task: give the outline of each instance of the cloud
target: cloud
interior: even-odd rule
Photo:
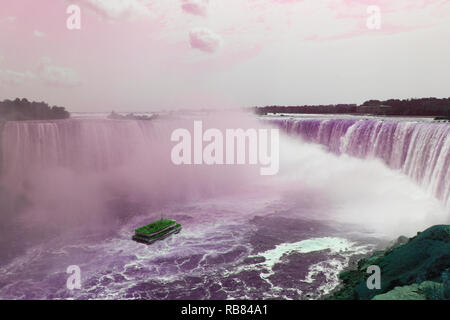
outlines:
[[[78,4],[79,3],[88,7],[100,15],[110,19],[119,19],[126,18],[131,19],[136,18],[142,16],[147,16],[151,13],[142,0],[78,0]]]
[[[46,34],[37,30],[34,30],[33,33],[36,37],[44,37],[45,35]]]
[[[0,84],[4,84],[13,86],[17,86],[23,84],[28,81],[36,79],[40,79],[46,84],[50,86],[66,88],[75,87],[81,85],[81,82],[75,70],[70,68],[53,65],[50,58],[45,57],[40,60],[37,68],[35,72],[29,71],[17,71],[9,69],[4,70],[0,70]],[[3,57],[0,55],[0,64],[2,63]]]
[[[17,17],[13,16],[6,16],[8,17],[0,18],[0,23],[5,22],[7,22],[12,23],[16,21]]]
[[[222,44],[222,40],[220,36],[212,32],[211,30],[203,28],[193,28],[189,33],[190,42],[191,48],[197,49],[208,53],[212,53],[218,50]]]
[[[4,71],[0,70],[0,83],[14,86],[19,85],[23,83],[28,80],[30,80],[36,78],[35,74],[29,71],[24,72],[20,72],[8,69]]]
[[[75,70],[68,67],[64,67],[53,65],[50,58],[45,57],[41,59],[38,68],[38,76],[48,85],[56,87],[62,87],[66,88],[75,87],[81,85],[81,82]]]
[[[3,70],[0,69],[0,85],[5,85],[16,86],[21,84],[29,80],[35,79],[36,75],[32,72],[30,71],[26,71],[22,72],[9,69]],[[2,65],[5,59],[3,56],[0,56],[0,65]]]
[[[189,14],[191,14],[201,16],[206,16],[208,3],[208,0],[182,0],[182,4],[181,7],[183,11]]]

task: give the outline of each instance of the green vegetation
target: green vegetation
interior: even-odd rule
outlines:
[[[26,99],[20,99],[18,98],[14,100],[5,100],[0,102],[0,120],[9,121],[36,120],[44,120],[65,119],[70,117],[70,113],[66,111],[64,107],[60,107],[56,106],[50,107],[47,103],[43,102],[31,102]]]
[[[436,120],[447,120],[450,113],[450,98],[432,98],[408,99],[403,100],[397,99],[391,99],[382,101],[378,100],[370,100],[365,102],[361,105],[351,104],[321,105],[284,106],[276,106],[254,107],[254,112],[260,115],[264,115],[269,113],[280,114],[344,114],[394,116],[412,116],[443,117]]]
[[[343,284],[329,299],[359,300],[378,299],[415,299],[419,298],[428,299],[450,299],[450,283],[449,279],[450,253],[450,225],[436,225],[399,244],[384,251],[376,251],[372,256],[359,260],[356,270],[349,270],[339,274]],[[381,289],[368,289],[366,281],[369,276],[366,269],[371,265],[378,265],[381,270]]]
[[[142,227],[135,230],[138,233],[149,234],[149,235],[163,230],[164,229],[177,223],[173,220],[166,219],[162,219]]]
[[[443,286],[438,283],[430,281],[425,281],[419,284],[414,284],[406,286],[396,287],[392,290],[386,293],[377,295],[371,300],[425,300],[429,299],[427,292],[434,292],[434,290],[439,290]]]
[[[424,290],[425,295],[428,300],[450,300],[450,269],[446,269],[442,274],[441,279],[442,277],[442,284],[439,284],[428,287]]]

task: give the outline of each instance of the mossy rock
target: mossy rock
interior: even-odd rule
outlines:
[[[394,289],[383,294],[376,295],[372,300],[427,300],[427,292],[430,290],[435,290],[436,288],[440,289],[444,286],[440,283],[429,281],[425,281],[417,285],[416,283],[411,285],[399,287],[395,287]]]
[[[436,225],[418,234],[407,241],[405,239],[384,251],[375,252],[370,258],[361,259],[358,263],[357,270],[348,271],[341,273],[340,278],[343,282],[343,286],[332,295],[329,299],[359,299],[368,300],[374,298],[375,296],[387,293],[397,287],[408,286],[414,284],[419,284],[425,281],[431,281],[440,282],[443,274],[450,265],[450,225]],[[366,271],[369,265],[376,265],[380,267],[381,271],[381,289],[368,289],[366,281],[370,275]]]

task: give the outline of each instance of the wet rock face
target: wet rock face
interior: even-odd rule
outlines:
[[[407,297],[408,295],[399,295],[393,294],[414,290],[418,288],[425,281],[433,281],[444,286],[446,285],[445,276],[450,268],[450,225],[437,225],[420,232],[414,237],[385,251],[381,251],[377,252],[370,257],[359,261],[357,270],[348,271],[341,274],[340,277],[344,282],[344,286],[331,297],[334,299],[371,299],[378,295],[387,293],[395,289],[390,295],[385,295],[381,297],[391,297],[398,296]],[[371,275],[366,272],[369,265],[376,265],[380,267],[381,271],[381,289],[375,289],[371,290],[367,288],[366,280]],[[442,286],[442,290],[447,289]],[[398,288],[406,287],[402,289]]]

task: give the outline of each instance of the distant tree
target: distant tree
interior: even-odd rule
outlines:
[[[70,117],[70,113],[63,107],[56,106],[50,107],[47,103],[43,102],[31,102],[24,98],[17,98],[13,100],[5,100],[0,103],[0,120],[12,121],[31,120],[41,120],[64,119]]]
[[[397,99],[391,99],[383,101],[377,100],[369,100],[358,106],[355,104],[321,105],[287,106],[277,106],[253,107],[255,113],[261,115],[272,113],[325,114],[363,114],[384,115],[407,116],[439,116],[450,117],[450,98],[419,98],[401,100]]]

